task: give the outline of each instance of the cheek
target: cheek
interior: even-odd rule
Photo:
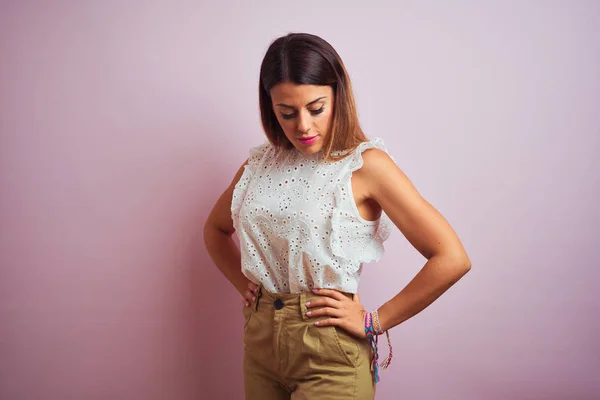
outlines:
[[[319,119],[317,123],[320,128],[325,131],[326,130],[330,128],[333,118],[333,113],[329,111],[326,115],[322,113],[322,118]]]
[[[278,117],[278,121],[286,137],[291,138],[289,137],[294,137],[295,127],[294,121],[292,120],[286,120]]]
[[[290,129],[293,129],[294,125],[294,124],[293,120],[288,120],[280,118],[278,118],[278,121],[283,130],[287,133]]]

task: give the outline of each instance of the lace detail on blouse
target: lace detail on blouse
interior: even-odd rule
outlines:
[[[379,260],[384,252],[383,242],[389,237],[393,225],[384,211],[377,221],[368,221],[360,216],[352,194],[351,178],[353,172],[361,168],[363,164],[362,152],[375,147],[386,152],[382,139],[374,139],[363,143],[350,155],[342,160],[333,162],[323,160],[322,154],[306,155],[294,149],[290,150],[277,149],[268,143],[252,148],[241,178],[235,186],[232,199],[231,210],[234,227],[239,238],[242,261],[242,271],[247,278],[272,292],[293,293],[308,291],[315,287],[330,288],[352,293],[357,293],[362,264]]]

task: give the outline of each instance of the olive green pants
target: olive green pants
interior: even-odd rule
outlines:
[[[328,317],[310,318],[306,316],[307,309],[305,302],[320,297],[311,293],[293,294],[277,294],[269,293],[261,287],[256,301],[244,309],[245,322],[244,329],[244,372],[245,394],[247,400],[321,400],[350,399],[365,400],[374,398],[375,389],[370,368],[371,349],[367,340],[357,338],[339,327],[315,327],[314,322]]]

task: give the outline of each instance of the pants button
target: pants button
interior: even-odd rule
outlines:
[[[282,309],[284,305],[283,301],[280,299],[276,299],[274,302],[274,307],[278,310]]]

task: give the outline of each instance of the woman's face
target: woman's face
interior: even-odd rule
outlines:
[[[322,149],[326,139],[330,132],[333,118],[334,98],[333,89],[329,86],[319,86],[304,84],[299,85],[294,83],[284,82],[276,85],[270,91],[274,113],[287,138],[296,149],[306,154],[313,154],[318,152]]]

